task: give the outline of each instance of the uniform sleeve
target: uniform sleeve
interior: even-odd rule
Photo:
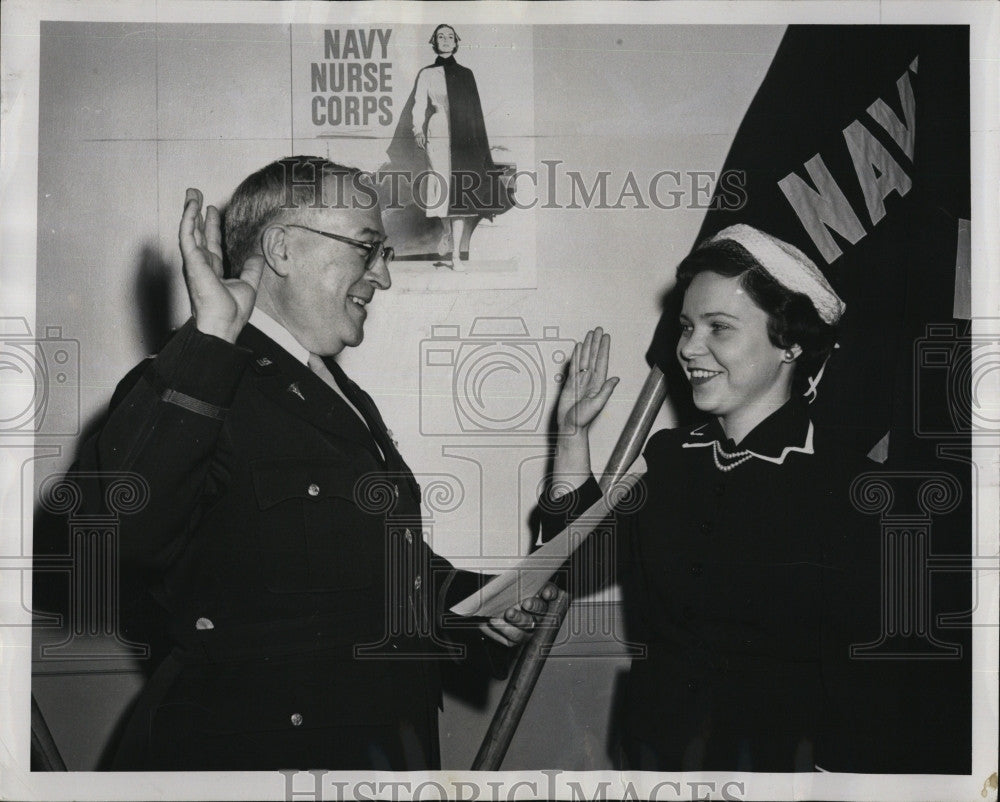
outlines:
[[[517,651],[499,644],[480,631],[479,626],[485,619],[475,618],[458,618],[449,613],[451,607],[478,591],[493,576],[454,568],[445,558],[436,555],[432,557],[435,580],[434,597],[436,605],[434,617],[435,639],[444,645],[462,647],[462,657],[463,669],[481,680],[506,678]]]
[[[166,568],[186,544],[200,507],[225,478],[212,464],[223,426],[251,352],[197,331],[192,319],[170,340],[158,357],[138,366],[119,384],[105,419],[96,432],[84,443],[71,474],[82,486],[88,511],[101,512],[109,479],[128,471],[148,486],[148,501],[142,509],[121,517],[120,559],[154,571]]]

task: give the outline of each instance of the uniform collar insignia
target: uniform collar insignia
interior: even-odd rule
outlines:
[[[267,376],[274,375],[280,372],[280,366],[269,356],[261,355],[254,358],[251,363],[252,368],[258,375]]]
[[[288,386],[287,390],[293,394],[297,396],[304,402],[305,398],[297,382],[293,382]]]

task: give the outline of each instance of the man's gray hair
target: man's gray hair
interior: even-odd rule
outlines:
[[[327,208],[344,203],[347,196],[344,188],[349,181],[357,181],[362,175],[360,169],[338,164],[321,157],[311,156],[294,156],[280,159],[260,169],[244,179],[234,192],[225,212],[225,246],[231,275],[238,276],[246,260],[260,250],[260,237],[264,230],[285,212]],[[343,183],[334,198],[324,197],[324,182],[331,176],[339,178]]]

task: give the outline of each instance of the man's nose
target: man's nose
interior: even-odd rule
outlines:
[[[391,278],[388,264],[383,255],[379,257],[369,270],[365,274],[366,278],[377,287],[383,290],[388,290],[391,286]]]

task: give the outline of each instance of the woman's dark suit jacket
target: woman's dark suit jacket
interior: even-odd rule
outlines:
[[[624,757],[631,768],[666,771],[689,770],[815,771],[898,771],[907,758],[909,733],[892,729],[905,702],[908,667],[850,659],[850,646],[878,640],[880,629],[880,533],[877,519],[862,514],[851,504],[850,489],[854,479],[878,466],[821,441],[803,405],[792,400],[760,424],[736,447],[715,422],[655,433],[644,449],[648,472],[619,511],[577,554],[570,574],[576,596],[611,578],[621,582],[629,639],[645,647],[645,657],[632,660],[622,722]],[[596,500],[600,491],[593,477],[566,498],[545,501],[544,527],[551,535]]]

